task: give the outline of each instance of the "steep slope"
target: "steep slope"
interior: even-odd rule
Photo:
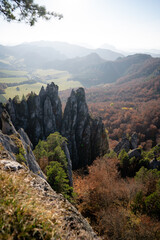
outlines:
[[[5,151],[6,155],[9,156],[9,159],[15,162],[18,159],[20,163],[22,163],[26,165],[32,172],[44,178],[46,178],[45,177],[38,164],[37,163],[32,151],[32,144],[29,139],[27,135],[24,131],[24,130],[20,128],[18,132],[16,130],[13,125],[7,112],[4,110],[1,115],[2,125],[2,131],[0,131],[0,138],[1,152]]]
[[[117,81],[119,83],[124,83],[129,82],[135,79],[145,78],[149,79],[150,78],[156,77],[160,75],[160,58],[156,58],[148,57],[142,62],[138,62],[134,64],[131,65],[127,70],[124,75],[125,76],[120,77]]]
[[[9,239],[13,240],[18,238],[21,239],[23,234],[23,239],[40,239],[38,240],[52,239],[56,240],[60,239],[67,240],[65,239],[76,240],[98,240],[98,238],[89,224],[82,216],[73,205],[72,205],[60,195],[56,194],[45,180],[35,175],[29,173],[19,163],[19,169],[15,171],[8,171],[6,166],[6,162],[0,158],[0,189],[1,201],[3,204],[0,209],[0,220],[2,228],[0,230],[0,239],[8,240]],[[11,165],[11,161],[7,159],[8,165]],[[5,168],[7,171],[4,171]]]
[[[94,240],[99,239],[93,231],[88,223],[77,210],[74,206],[73,206],[60,194],[58,195],[50,186],[46,181],[44,176],[35,160],[34,156],[30,147],[30,141],[22,129],[18,134],[13,126],[7,113],[3,111],[2,115],[3,131],[5,133],[0,132],[0,197],[1,195],[0,218],[1,227],[0,230],[0,239],[9,240],[24,238],[22,239],[75,239],[83,239]],[[16,156],[22,147],[27,152],[17,158]]]

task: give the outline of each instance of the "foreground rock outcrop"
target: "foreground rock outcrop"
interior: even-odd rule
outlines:
[[[97,240],[101,238],[98,238],[89,224],[82,216],[73,205],[66,200],[61,194],[57,194],[50,186],[45,179],[40,176],[40,170],[38,164],[35,165],[34,160],[30,154],[30,163],[27,162],[29,158],[26,158],[26,162],[19,163],[16,161],[15,154],[17,147],[15,142],[18,138],[12,138],[14,134],[8,135],[4,134],[0,131],[0,177],[3,182],[4,180],[4,186],[2,190],[3,194],[0,201],[5,202],[5,197],[9,195],[8,209],[9,209],[11,203],[15,203],[13,207],[11,204],[12,211],[8,214],[4,209],[3,215],[1,215],[1,223],[4,229],[0,229],[0,239],[8,239],[12,238],[15,234],[21,234],[24,226],[24,231],[28,231],[25,229],[33,229],[33,232],[37,233],[38,229],[35,228],[34,232],[34,225],[36,226],[37,219],[41,213],[41,208],[43,208],[43,216],[46,217],[46,221],[52,226],[51,231],[52,239],[87,240]],[[17,226],[16,218],[11,216],[17,213],[14,213],[14,208],[18,203],[18,207],[15,211],[22,208],[21,219],[21,227],[18,228],[18,232],[13,231]],[[36,209],[36,218],[34,222],[34,216],[31,216],[32,222],[26,223],[25,218],[26,210],[27,211],[32,208]],[[8,180],[9,178],[9,186],[13,185],[14,190],[10,196],[10,191],[6,191],[5,178]],[[23,137],[18,137],[19,141],[24,148],[24,139],[27,137],[21,129]],[[8,230],[8,226],[9,225],[5,226],[5,221],[9,221],[11,226],[10,231],[5,232],[6,227]],[[34,173],[29,170],[35,170],[36,166],[39,171]],[[44,231],[41,239],[46,239]],[[27,235],[27,239],[34,237],[31,235]],[[29,198],[28,204],[26,204],[26,198]],[[31,205],[32,201],[34,201],[34,206]],[[37,202],[41,207],[35,205]],[[47,216],[52,216],[48,220]],[[32,234],[31,231],[28,230],[29,234]],[[15,184],[19,183],[18,188]],[[16,202],[19,198],[20,202]],[[7,235],[7,238],[2,238]],[[24,201],[25,204],[21,206]],[[48,231],[47,227],[45,231]],[[28,218],[30,217],[28,214]]]
[[[73,168],[74,169],[88,165],[92,163],[94,159],[98,156],[104,155],[108,150],[108,142],[107,135],[105,131],[104,126],[100,118],[92,119],[89,114],[88,108],[86,102],[84,89],[82,87],[76,91],[73,90],[68,100],[65,108],[63,118],[62,115],[62,111],[61,102],[58,96],[58,87],[53,83],[49,84],[45,90],[43,86],[38,96],[32,93],[27,100],[23,100],[19,102],[14,99],[13,100],[9,99],[6,108],[10,115],[16,130],[23,128],[28,135],[34,147],[38,143],[39,139],[45,139],[50,133],[59,132],[68,139],[69,152],[70,152]]]
[[[24,163],[33,173],[35,173],[43,178],[45,178],[45,177],[38,164],[32,151],[32,144],[29,139],[27,135],[22,128],[17,132],[14,127],[10,119],[10,117],[6,111],[5,111],[3,112],[2,113],[2,132],[0,129],[0,137],[1,155],[4,151],[5,152],[4,156],[8,156],[12,161],[16,162],[15,164],[17,164],[16,160],[18,160],[17,159],[19,155],[19,161]]]

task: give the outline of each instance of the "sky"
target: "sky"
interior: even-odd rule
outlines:
[[[45,5],[48,10],[57,12],[63,14],[64,18],[60,20],[53,18],[50,21],[40,20],[32,27],[29,26],[23,23],[6,22],[1,15],[0,18],[0,44],[7,45],[13,45],[25,42],[39,41],[43,40],[48,41],[59,41],[72,43],[88,47],[96,48],[104,46],[104,44],[109,44],[120,50],[129,51],[139,49],[144,49],[148,50],[153,49],[160,49],[160,0],[44,0],[36,0],[36,2],[42,5]]]

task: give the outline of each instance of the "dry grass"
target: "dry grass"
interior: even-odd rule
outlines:
[[[36,190],[33,189],[29,184],[25,182],[26,172],[16,173],[10,173],[0,170],[0,239],[6,240],[21,239],[50,239],[54,236],[54,239],[61,239],[58,233],[56,220],[53,216],[53,208],[52,211],[47,208],[47,204],[40,200],[39,196]]]
[[[10,135],[11,140],[14,142],[17,147],[18,148],[22,148],[23,146],[22,141],[20,139],[20,135],[17,133],[13,133],[15,134]]]

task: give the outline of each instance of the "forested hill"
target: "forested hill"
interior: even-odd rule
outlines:
[[[115,60],[119,57],[123,57],[123,55],[117,52],[114,52],[110,50],[106,49],[90,49],[86,48],[76,45],[60,42],[50,42],[40,41],[42,42],[37,42],[25,43],[15,46],[4,46],[0,45],[0,67],[3,63],[3,67],[10,69],[14,69],[18,67],[23,68],[42,68],[46,68],[49,63],[53,61],[77,58],[78,57],[84,57],[92,53],[96,53],[97,54],[102,58],[106,60]]]
[[[76,79],[81,82],[84,86],[88,87],[97,85],[102,84],[112,83],[119,82],[126,82],[139,78],[151,77],[160,75],[160,58],[153,58],[149,55],[143,54],[137,54],[129,56],[122,58],[120,58],[115,61],[106,61],[99,64],[93,65],[83,69],[80,74],[75,74],[74,79]]]

